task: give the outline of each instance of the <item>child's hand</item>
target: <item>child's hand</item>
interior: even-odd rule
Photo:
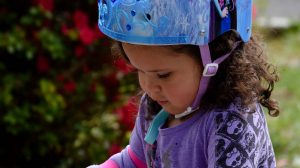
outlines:
[[[222,18],[224,18],[228,16],[228,8],[226,6],[222,11]]]

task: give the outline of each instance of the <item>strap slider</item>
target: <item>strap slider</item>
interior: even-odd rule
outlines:
[[[216,75],[218,68],[218,64],[216,63],[209,63],[207,64],[206,64],[203,72],[203,76],[208,77]]]

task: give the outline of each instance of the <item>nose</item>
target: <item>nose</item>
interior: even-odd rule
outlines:
[[[142,89],[150,95],[154,95],[160,92],[161,91],[161,87],[158,82],[159,81],[154,80],[156,79],[152,79],[149,77],[145,77],[142,79],[140,79],[140,82]]]

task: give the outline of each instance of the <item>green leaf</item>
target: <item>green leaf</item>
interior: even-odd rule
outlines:
[[[0,71],[1,71],[5,70],[5,66],[1,61],[0,63]]]
[[[34,56],[34,51],[29,49],[29,50],[26,51],[26,57],[27,59],[32,60]]]
[[[64,45],[59,35],[54,32],[49,30],[50,29],[44,28],[39,32],[39,39],[42,45],[42,47],[48,51],[53,59],[61,59],[65,58],[66,52]]]

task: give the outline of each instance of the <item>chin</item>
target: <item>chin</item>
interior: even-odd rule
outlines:
[[[165,111],[173,115],[179,114],[185,111],[187,109],[181,110],[172,108],[164,107],[163,107]]]

